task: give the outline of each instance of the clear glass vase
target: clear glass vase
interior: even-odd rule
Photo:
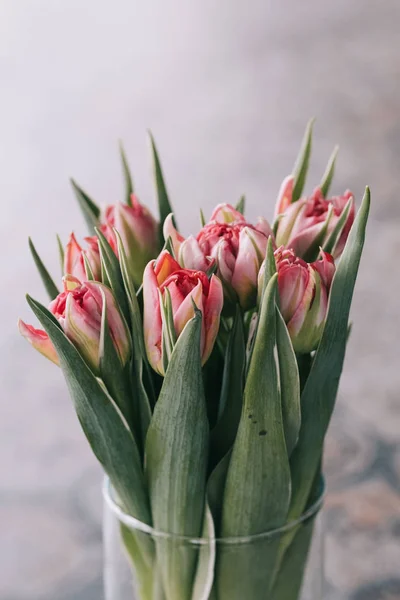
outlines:
[[[289,523],[283,528],[244,538],[209,539],[205,538],[193,539],[159,532],[126,514],[116,502],[110,485],[107,479],[104,485],[104,574],[105,600],[322,600],[324,596],[324,535],[322,521],[323,485],[319,495],[299,520]]]

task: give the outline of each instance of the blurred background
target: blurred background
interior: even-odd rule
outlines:
[[[2,0],[0,7],[0,197],[1,205],[0,386],[0,599],[5,600],[93,600],[101,598],[101,474],[79,428],[60,371],[34,352],[16,332],[17,316],[32,320],[24,298],[25,291],[45,301],[46,297],[28,252],[27,238],[29,234],[54,275],[59,277],[55,231],[65,240],[72,229],[81,237],[86,231],[67,179],[72,175],[98,202],[114,202],[123,198],[123,184],[117,149],[118,139],[123,138],[140,199],[155,207],[146,130],[150,127],[157,140],[171,198],[187,233],[197,228],[199,206],[208,214],[217,202],[235,202],[245,192],[250,216],[271,216],[281,180],[291,171],[307,119],[317,116],[314,149],[308,189],[318,183],[335,142],[341,146],[333,192],[351,188],[359,202],[366,182],[371,186],[373,203],[366,245],[353,305],[354,324],[338,404],[327,445],[326,560],[329,600],[394,600],[400,598],[400,441],[399,296],[400,206],[398,176],[400,165],[400,3],[396,0],[277,1],[255,0],[152,1]]]

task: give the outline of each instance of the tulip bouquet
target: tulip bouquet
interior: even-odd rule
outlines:
[[[335,167],[335,152],[320,183],[311,196],[302,196],[311,150],[313,123],[309,123],[293,173],[281,185],[272,226],[262,217],[254,224],[246,221],[244,197],[235,206],[219,204],[207,222],[201,211],[201,226],[197,235],[183,237],[173,215],[154,141],[152,145],[160,219],[156,220],[135,195],[126,157],[121,151],[126,179],[126,201],[101,209],[73,182],[74,188],[91,233],[81,246],[72,233],[65,249],[60,245],[64,287],[60,292],[30,241],[31,250],[51,301],[48,308],[28,296],[28,303],[44,329],[19,322],[20,332],[37,350],[62,368],[82,429],[109,479],[115,504],[147,529],[133,530],[122,524],[122,537],[136,573],[139,600],[298,600],[313,527],[293,527],[321,493],[321,468],[324,439],[335,402],[347,344],[349,311],[364,241],[370,198],[368,187],[356,216],[353,194],[332,197],[328,194]],[[186,551],[184,540],[197,539],[199,544]],[[249,540],[236,552],[235,540]],[[264,535],[271,531],[281,531],[279,536]]]

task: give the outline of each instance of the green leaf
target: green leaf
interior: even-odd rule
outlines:
[[[122,167],[125,181],[125,186],[126,190],[125,195],[125,201],[127,205],[132,206],[131,196],[134,192],[134,187],[131,173],[122,142],[120,141],[119,147],[120,149],[120,154],[122,163]]]
[[[104,291],[100,288],[102,299],[102,309],[101,328],[99,350],[99,359],[101,377],[105,384],[109,393],[121,411],[135,437],[138,448],[140,448],[141,437],[137,435],[136,429],[140,427],[140,422],[136,422],[135,416],[133,410],[133,401],[132,394],[129,383],[129,377],[121,362],[120,358],[112,340],[109,328],[106,301]]]
[[[242,410],[244,381],[245,357],[246,359],[245,342],[242,315],[239,307],[237,307],[235,318],[228,340],[225,357],[218,421],[211,433],[211,456],[210,458],[212,465],[216,465],[232,446],[236,436]]]
[[[154,600],[164,600],[165,596],[160,591],[158,597],[156,589],[159,582],[157,576],[157,567],[156,562],[146,560],[147,556],[143,556],[142,545],[146,543],[143,538],[149,534],[134,530],[121,523],[120,528],[121,538],[126,552],[131,564],[130,565],[135,574],[135,582],[138,588],[139,598]],[[116,560],[115,554],[108,557],[110,564]],[[107,593],[107,586],[104,591]]]
[[[312,367],[303,391],[301,400],[302,410],[302,422],[298,443],[291,457],[291,464],[293,491],[290,512],[290,518],[296,518],[301,515],[308,499],[321,455],[324,440],[334,406],[343,365],[348,331],[348,322],[351,303],[363,247],[370,203],[370,191],[368,187],[350,233],[331,286],[327,317],[320,343],[316,352]]]
[[[298,157],[296,161],[293,173],[294,177],[294,184],[292,196],[292,203],[298,200],[301,196],[304,186],[308,170],[308,169],[312,146],[313,127],[315,119],[313,118],[308,122]]]
[[[168,215],[173,212],[166,187],[157,149],[152,135],[149,131],[153,160],[154,177],[155,179],[158,203],[160,220],[160,247],[162,246],[164,241],[163,236],[163,224]],[[173,220],[175,228],[177,226],[176,221],[174,216]]]
[[[296,528],[296,532],[293,540],[286,554],[276,579],[271,597],[275,600],[299,600],[299,596],[304,576],[314,529],[314,519],[307,521],[298,528]]]
[[[206,221],[203,210],[201,208],[200,210],[200,219],[201,225],[203,228],[206,224]]]
[[[347,221],[351,208],[354,202],[353,198],[349,198],[334,228],[326,241],[323,246],[323,250],[331,254],[334,252],[338,241],[340,238]]]
[[[274,251],[272,235],[268,239],[266,255],[265,260],[265,266],[263,282],[262,297],[264,294],[268,284],[271,279],[275,274],[277,272]]]
[[[209,430],[203,386],[200,352],[201,312],[196,310],[195,317],[186,325],[175,346],[154,412],[146,440],[146,474],[149,487],[155,529],[171,534],[198,537],[202,532],[206,481],[207,457]],[[187,600],[192,589],[198,554],[192,546],[184,547],[181,541],[172,538],[156,539],[158,562],[162,575],[167,600]]]
[[[50,300],[53,300],[59,293],[58,289],[45,266],[37,252],[31,238],[29,238],[29,247],[34,261],[37,268],[42,281]]]
[[[208,540],[208,543],[200,546],[198,561],[191,600],[203,600],[208,599],[213,586],[214,576],[214,570],[216,555],[216,549],[215,532],[212,514],[206,502],[204,514],[204,521],[202,534],[202,538]]]
[[[146,437],[151,417],[151,409],[150,400],[155,404],[154,390],[152,390],[153,396],[149,399],[143,382],[144,370],[147,371],[151,381],[151,375],[150,368],[147,361],[144,342],[142,319],[138,302],[130,270],[130,264],[127,259],[125,250],[119,233],[115,231],[117,240],[118,252],[120,265],[124,284],[129,306],[133,346],[132,381],[132,388],[135,401],[137,404],[140,417],[141,431],[141,442],[140,446],[144,447],[144,441]]]
[[[299,373],[300,379],[300,386],[301,394],[304,388],[311,369],[312,363],[312,356],[309,352],[305,354],[297,354],[296,356]]]
[[[129,322],[129,309],[121,272],[119,261],[106,238],[100,230],[96,228],[95,231],[99,241],[99,246],[103,283],[112,289],[117,302],[125,319]]]
[[[71,183],[88,228],[91,235],[95,234],[95,229],[99,224],[101,210],[97,205],[78,185],[72,178]]]
[[[235,207],[237,211],[244,215],[245,210],[246,200],[245,195],[242,195]]]
[[[326,198],[330,188],[333,178],[335,169],[335,165],[339,147],[336,145],[333,151],[328,162],[326,169],[320,183],[320,187],[323,195]]]
[[[275,360],[276,330],[276,303],[277,274],[269,282],[263,299],[258,330],[244,393],[244,405],[237,435],[233,448],[225,486],[221,533],[222,537],[251,536],[280,527],[285,523],[290,499],[290,473],[284,434],[277,368]],[[279,539],[261,538],[258,543],[249,544],[245,551],[233,553],[226,550],[221,552],[218,563],[217,578],[218,597],[222,599],[241,600],[248,598],[255,600],[264,600],[270,585],[279,546]]]
[[[112,485],[125,510],[130,514],[145,523],[151,524],[149,504],[140,457],[136,443],[119,410],[105,389],[98,381],[77,350],[54,321],[54,316],[42,305],[28,296],[28,303],[48,334],[56,349],[60,362],[80,423],[96,457],[103,466],[110,479]]]
[[[160,292],[160,307],[162,315],[162,351],[164,372],[167,370],[168,364],[177,340],[177,337],[174,322],[171,297],[168,289],[166,287],[165,294],[165,300]]]
[[[288,456],[290,457],[298,439],[301,422],[300,393],[300,380],[296,357],[288,330],[284,320],[278,308],[276,312],[277,324],[277,345],[279,365],[282,413],[287,452]]]
[[[95,278],[93,273],[92,268],[88,259],[85,253],[82,254],[85,269],[86,277],[88,281],[95,281]]]
[[[208,504],[212,514],[214,523],[215,531],[219,533],[220,529],[222,512],[225,483],[231,457],[231,450],[229,450],[216,466],[209,477],[207,484],[207,496]]]
[[[321,460],[318,466],[317,473],[313,481],[311,493],[301,519],[297,520],[288,527],[281,537],[280,549],[273,579],[272,593],[272,597],[277,600],[298,600],[298,596],[305,570],[316,517],[321,509],[324,490],[324,481],[321,472]],[[303,516],[310,511],[307,517]]]
[[[59,235],[56,236],[57,240],[59,254],[59,258],[61,271],[61,275],[64,276],[64,256],[65,254],[63,245],[61,239]]]
[[[272,236],[268,238],[265,260],[264,276],[262,280],[261,292],[259,289],[259,296],[258,301],[260,306],[262,305],[262,301],[268,284],[277,271],[276,266]],[[248,373],[248,371],[251,361],[258,328],[259,314],[256,318],[253,335],[248,340],[247,364],[246,368]]]

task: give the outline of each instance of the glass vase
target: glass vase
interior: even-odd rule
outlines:
[[[111,486],[106,479],[104,486],[104,576],[105,600],[321,600],[324,596],[324,535],[322,521],[323,488],[301,518],[279,529],[248,537],[215,539],[202,538],[194,539],[160,532],[126,514],[115,500]]]

